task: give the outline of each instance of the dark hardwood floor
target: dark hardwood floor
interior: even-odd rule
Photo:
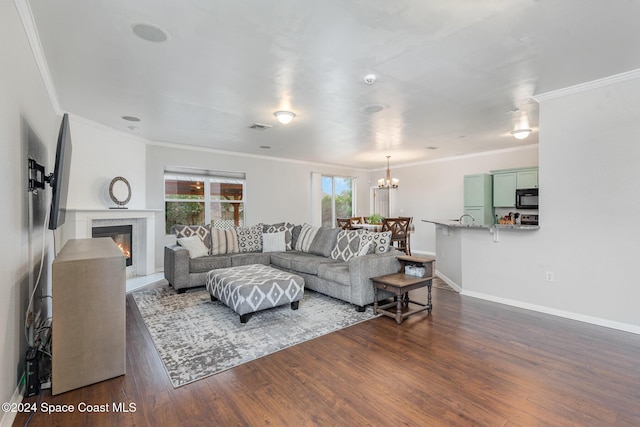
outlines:
[[[430,316],[424,312],[408,318],[400,325],[388,317],[380,317],[307,342],[176,389],[172,387],[131,296],[127,296],[127,375],[56,396],[43,392],[42,401],[51,404],[108,404],[110,413],[35,413],[29,426],[250,426],[259,425],[382,426],[386,425],[435,426],[640,426],[640,336],[467,297],[434,287],[434,311]],[[113,413],[112,402],[135,405],[135,412]],[[23,425],[29,414],[19,414],[13,425]],[[24,402],[37,402],[36,396]]]

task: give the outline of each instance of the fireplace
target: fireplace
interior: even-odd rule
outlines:
[[[119,248],[121,249],[126,259],[126,266],[131,266],[133,263],[133,252],[132,225],[116,225],[112,226],[108,226],[92,227],[92,238],[101,237],[111,237]]]

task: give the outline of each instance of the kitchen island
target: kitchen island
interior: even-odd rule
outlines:
[[[459,220],[451,220],[441,219],[431,220],[423,219],[422,222],[435,224],[436,230],[436,257],[437,275],[455,289],[462,292],[465,272],[469,275],[474,275],[478,270],[470,266],[478,266],[478,261],[492,252],[490,247],[484,247],[486,240],[486,245],[492,245],[503,240],[505,245],[511,246],[511,241],[520,239],[541,228],[537,225],[505,224],[478,224],[474,222],[466,222]]]

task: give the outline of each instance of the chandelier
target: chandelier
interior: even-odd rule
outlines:
[[[390,156],[386,156],[387,160],[386,178],[382,178],[378,179],[378,187],[381,188],[394,189],[398,188],[399,182],[399,180],[395,178],[391,178],[391,176],[389,166],[389,160]]]

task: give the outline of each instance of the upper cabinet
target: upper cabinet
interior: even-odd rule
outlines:
[[[515,196],[515,189],[538,188],[538,167],[502,170],[492,171],[493,175],[493,207],[515,207],[516,203]]]
[[[464,213],[471,215],[473,217],[476,224],[493,224],[492,197],[492,176],[489,174],[464,175]]]

